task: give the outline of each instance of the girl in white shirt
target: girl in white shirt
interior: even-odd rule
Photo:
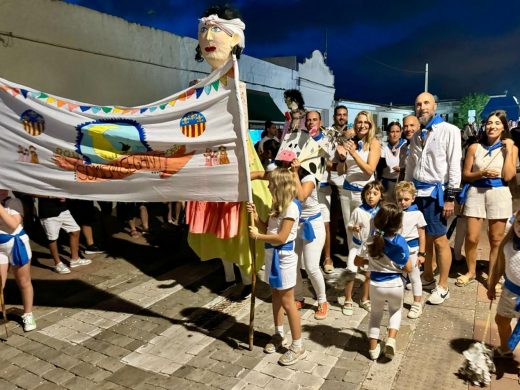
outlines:
[[[33,287],[31,282],[30,269],[30,261],[32,254],[29,242],[29,238],[23,229],[22,220],[23,208],[21,203],[18,199],[9,197],[7,190],[3,189],[0,192],[0,266],[2,284],[1,288],[4,289],[9,265],[11,266],[16,282],[21,292],[24,309],[24,313],[22,317],[24,331],[30,331],[36,329],[36,324],[32,313],[33,299]]]
[[[277,168],[269,174],[269,189],[272,195],[272,207],[267,223],[259,219],[254,203],[248,204],[248,211],[252,212],[257,226],[250,226],[250,235],[252,239],[265,241],[265,278],[269,283],[272,293],[272,301],[275,333],[270,341],[264,348],[264,352],[272,354],[287,343],[283,332],[284,310],[287,314],[292,336],[292,343],[287,352],[280,357],[279,363],[283,365],[290,365],[305,357],[306,351],[302,344],[300,316],[294,302],[294,287],[296,283],[298,260],[294,247],[301,210],[301,203],[296,199],[297,189],[293,174],[286,168]]]
[[[370,315],[368,336],[369,340],[369,353],[372,360],[377,360],[381,352],[379,341],[380,326],[384,311],[385,301],[388,302],[388,312],[389,316],[388,335],[384,353],[387,358],[392,359],[395,354],[396,338],[400,325],[404,294],[403,284],[401,278],[402,272],[412,272],[412,266],[409,256],[409,247],[404,238],[397,233],[402,227],[403,212],[393,203],[384,203],[374,218],[375,233],[364,245],[359,255],[355,260],[355,264],[359,266],[367,264],[370,272],[370,295],[372,303],[372,309]]]

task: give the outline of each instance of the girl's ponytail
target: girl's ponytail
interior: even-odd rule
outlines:
[[[368,247],[368,252],[371,257],[378,258],[383,255],[384,245],[384,236],[393,236],[398,232],[402,224],[402,212],[394,203],[382,203],[380,210],[378,212],[374,218],[374,223],[375,229],[373,241]]]

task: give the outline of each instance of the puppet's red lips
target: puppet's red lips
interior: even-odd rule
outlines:
[[[206,47],[204,50],[207,52],[212,52],[216,50],[216,47]]]

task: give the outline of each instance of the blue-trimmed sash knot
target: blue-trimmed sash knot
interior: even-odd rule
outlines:
[[[281,273],[280,260],[280,251],[285,250],[289,251],[294,250],[294,241],[291,241],[281,245],[275,246],[269,243],[265,243],[264,248],[267,249],[273,249],[272,262],[269,277],[269,285],[273,288],[282,288],[283,282]]]
[[[409,254],[409,247],[405,239],[401,235],[397,234],[391,239],[384,237],[384,247],[383,251],[386,256],[394,263],[400,268],[404,268],[408,262]]]
[[[0,234],[0,244],[4,244],[9,242],[14,238],[14,245],[12,251],[12,261],[14,266],[23,266],[30,261],[25,245],[21,238],[22,236],[27,235],[23,228],[19,233],[15,234]]]
[[[313,227],[312,226],[311,221],[321,217],[321,213],[320,212],[316,214],[307,218],[300,218],[299,222],[304,224],[303,225],[302,239],[308,241],[312,241],[316,238]]]
[[[346,179],[343,183],[343,189],[348,190],[354,192],[361,192],[363,189],[363,187],[353,184],[349,183]]]
[[[444,192],[443,185],[441,182],[433,183],[428,183],[420,181],[416,179],[413,179],[413,182],[416,188],[424,190],[428,189],[433,188],[433,190],[430,196],[435,199],[437,199],[437,202],[440,207],[444,207]]]
[[[399,273],[393,273],[377,272],[371,271],[370,274],[370,280],[377,282],[382,282],[397,279],[402,275]]]
[[[419,246],[419,238],[413,238],[415,239],[408,240],[407,243],[409,247],[410,248],[414,248]]]
[[[506,278],[503,286],[516,295],[517,297],[515,308],[516,312],[520,312],[520,287],[512,282]],[[520,341],[520,321],[518,321],[508,341],[508,347],[512,352],[516,347]]]

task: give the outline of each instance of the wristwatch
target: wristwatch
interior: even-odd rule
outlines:
[[[419,256],[426,257],[426,252],[418,252],[417,256],[418,255]]]

